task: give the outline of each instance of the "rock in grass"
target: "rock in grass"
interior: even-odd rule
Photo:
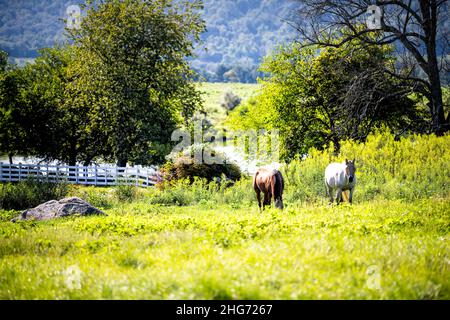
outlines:
[[[68,197],[58,201],[54,200],[51,200],[40,205],[34,208],[29,209],[25,210],[17,217],[10,221],[25,220],[47,220],[62,217],[75,215],[79,215],[81,216],[97,214],[98,215],[105,215],[105,213],[98,209],[94,207],[85,201],[77,197]]]

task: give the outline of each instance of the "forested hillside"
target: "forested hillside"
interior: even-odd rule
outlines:
[[[293,29],[282,20],[288,17],[294,4],[291,0],[204,0],[204,8],[203,17],[207,25],[207,32],[202,35],[203,45],[197,49],[198,56],[192,62],[193,67],[210,81],[232,81],[253,82],[258,74],[256,70],[261,58],[272,48],[279,43],[292,38],[295,34]],[[8,52],[12,58],[33,58],[37,56],[37,50],[44,47],[50,47],[56,43],[64,41],[64,24],[63,20],[66,16],[66,8],[72,4],[83,3],[83,0],[74,1],[62,0],[0,0],[0,48]]]
[[[205,0],[205,10],[204,17],[207,27],[207,31],[204,35],[205,45],[207,52],[199,51],[199,58],[195,60],[193,64],[196,69],[203,70],[209,81],[236,81],[247,82],[256,77],[256,70],[262,58],[274,47],[291,39],[295,36],[295,31],[288,23],[284,22],[293,12],[294,4],[293,0],[264,0],[260,1],[250,0]]]
[[[78,1],[56,0],[18,0],[14,1],[8,0],[0,0],[1,13],[0,14],[0,48],[8,52],[11,57],[19,57],[24,58],[35,57],[38,55],[37,50],[44,47],[51,47],[54,43],[63,41],[64,21],[66,7],[71,4],[76,3]]]

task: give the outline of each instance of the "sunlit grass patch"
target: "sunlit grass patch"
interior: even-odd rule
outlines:
[[[362,204],[336,206],[318,205],[293,205],[283,212],[273,209],[259,212],[256,206],[234,209],[228,206],[216,206],[212,208],[151,206],[145,203],[145,199],[106,210],[108,217],[65,218],[41,222],[0,222],[0,298],[7,299],[310,299],[450,299],[450,260],[449,231],[450,211],[448,198],[419,200],[407,203],[399,200],[372,201]]]

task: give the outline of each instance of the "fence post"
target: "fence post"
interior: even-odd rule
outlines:
[[[0,162],[0,181],[3,181],[3,162]]]
[[[118,174],[118,170],[116,165],[115,167],[115,172],[114,181],[114,185],[117,185],[118,183],[117,179],[119,178],[117,178]]]
[[[38,162],[37,166],[37,170],[36,175],[39,179],[40,175],[41,171],[40,173],[41,170],[40,169],[40,165]]]
[[[135,175],[136,173],[136,186],[139,186],[139,168],[137,168],[136,171]]]
[[[49,174],[48,161],[46,164],[46,170],[47,182],[49,182]]]
[[[20,161],[19,164],[19,180],[20,182],[22,173],[21,170],[22,172],[21,168],[22,170],[22,165]]]
[[[149,170],[147,167],[146,172],[146,185],[148,188],[149,184]]]
[[[108,184],[108,169],[105,165],[104,169],[105,181],[105,186],[109,185]]]
[[[13,165],[9,164],[9,179],[10,183],[12,179],[12,166]]]
[[[98,172],[97,165],[95,165],[95,178],[94,179],[96,187],[97,185],[97,178]]]

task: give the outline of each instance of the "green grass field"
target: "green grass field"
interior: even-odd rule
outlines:
[[[341,142],[341,154],[334,155],[332,148],[321,150],[311,149],[307,158],[294,160],[280,168],[286,183],[283,198],[286,206],[283,211],[271,209],[259,213],[250,179],[245,177],[231,185],[224,179],[219,183],[195,179],[191,185],[187,179],[159,188],[137,189],[125,186],[105,188],[68,186],[63,183],[56,187],[31,181],[14,184],[0,184],[0,238],[0,299],[450,299],[450,136],[412,135],[397,140],[390,132],[379,132],[368,137],[365,143],[350,141]],[[105,211],[108,216],[62,218],[49,221],[9,221],[21,211],[5,209],[22,209],[63,196],[78,196]],[[323,172],[329,161],[341,161],[346,158],[356,158],[358,183],[355,192],[353,205],[345,204],[328,206],[323,183]],[[209,92],[213,96],[211,84]]]
[[[390,200],[376,200],[350,205],[334,206],[291,204],[282,212],[272,209],[259,213],[256,205],[233,208],[227,205],[163,206],[148,203],[147,191],[141,190],[141,197],[130,204],[117,202],[105,210],[109,217],[60,218],[52,221],[38,222],[28,221],[12,223],[8,220],[18,212],[2,210],[0,226],[0,299],[450,299],[450,203],[448,197],[410,201]],[[104,196],[108,189],[98,188],[90,191]]]
[[[261,84],[229,83],[199,83],[198,88],[202,93],[202,97],[204,100],[204,108],[212,122],[216,125],[220,126],[225,119],[226,115],[225,109],[221,107],[221,103],[226,92],[230,91],[242,98],[242,102],[252,96],[256,94],[261,87]]]

